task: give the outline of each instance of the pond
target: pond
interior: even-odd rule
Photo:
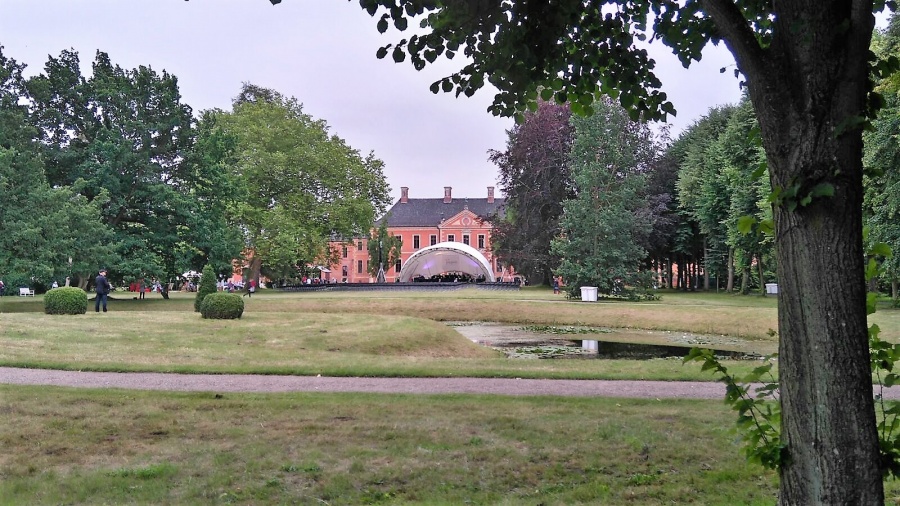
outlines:
[[[683,358],[693,346],[713,349],[718,357],[733,359],[759,359],[768,354],[775,352],[776,343],[753,341],[734,337],[703,335],[684,332],[570,326],[534,325],[514,325],[486,322],[449,322],[450,326],[472,341],[501,351],[511,358],[629,359],[642,360],[661,358]]]

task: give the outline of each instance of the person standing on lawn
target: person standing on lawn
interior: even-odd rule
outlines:
[[[253,278],[248,282],[247,287],[247,292],[245,295],[249,296],[247,297],[252,297],[252,295],[256,290],[256,282]]]
[[[100,270],[98,275],[95,280],[95,289],[96,293],[95,312],[99,312],[102,303],[103,312],[107,312],[107,305],[108,295],[111,290],[111,286],[106,277],[108,271],[104,268]]]

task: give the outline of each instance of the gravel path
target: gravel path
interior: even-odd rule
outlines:
[[[349,392],[431,394],[459,393],[474,394],[580,396],[664,399],[682,398],[689,399],[723,399],[725,391],[724,384],[708,382],[513,379],[481,378],[385,378],[284,376],[264,375],[133,373],[82,372],[0,367],[0,384],[45,385],[85,388],[117,388],[145,390],[229,392]],[[885,399],[900,400],[900,386],[884,390]]]

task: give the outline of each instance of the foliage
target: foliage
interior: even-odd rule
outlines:
[[[201,276],[194,303],[194,308],[195,312],[201,311],[202,303],[205,297],[209,295],[217,292],[216,281],[217,280],[215,271],[211,264],[207,264],[203,269]]]
[[[740,293],[748,293],[750,267],[772,264],[773,242],[770,231],[772,226],[770,203],[766,199],[771,191],[767,181],[761,178],[766,161],[759,142],[757,121],[749,102],[745,99],[737,106],[711,108],[705,116],[691,125],[669,148],[669,155],[679,166],[677,186],[679,208],[692,226],[683,228],[684,234],[678,239],[678,248],[703,260],[706,271],[719,277],[726,272],[731,274],[736,266],[743,274]],[[763,291],[765,279],[759,279],[758,287]],[[702,242],[702,251],[696,251],[696,246]]]
[[[44,309],[46,314],[65,314],[70,315],[85,314],[88,300],[86,292],[80,288],[74,287],[59,287],[48,291],[44,296]]]
[[[880,110],[877,118],[872,121],[872,129],[864,133],[864,152],[863,161],[866,172],[866,191],[864,205],[866,225],[869,230],[868,245],[885,243],[894,251],[900,251],[900,89],[898,79],[899,73],[884,79],[879,83],[879,89],[884,96],[885,106]],[[883,58],[900,55],[900,20],[895,15],[884,33],[879,33],[873,44],[873,50]],[[897,289],[900,278],[900,255],[878,257],[881,279],[891,284],[894,289],[895,304],[900,303],[900,294]]]
[[[618,105],[607,102],[594,116],[587,118],[573,118],[575,133],[571,156],[575,198],[565,202],[560,236],[552,242],[552,251],[560,257],[561,261],[556,273],[565,279],[567,292],[577,293],[581,286],[597,286],[600,294],[620,295],[648,284],[648,276],[639,269],[646,252],[639,244],[649,231],[642,199],[646,186],[646,174],[655,157],[655,145],[652,134],[646,126],[630,120]]]
[[[0,192],[3,196],[0,200],[0,269],[9,281],[16,278],[30,286],[35,283],[50,285],[54,279],[60,281],[74,272],[90,272],[96,270],[98,262],[106,263],[113,259],[108,252],[113,241],[110,228],[97,222],[101,205],[108,196],[103,191],[95,202],[89,202],[66,186],[50,187],[44,175],[44,161],[41,156],[39,144],[34,141],[38,131],[28,123],[29,112],[21,102],[26,93],[22,70],[24,66],[4,56],[0,46]]]
[[[490,160],[499,167],[499,181],[505,196],[504,209],[490,219],[493,225],[491,241],[494,254],[514,267],[517,273],[524,275],[533,284],[551,284],[552,270],[560,260],[550,253],[550,242],[559,234],[559,220],[563,210],[563,202],[574,195],[569,158],[574,130],[570,122],[569,106],[540,101],[535,110],[526,112],[523,120],[507,132],[508,138],[505,151],[490,151]]]
[[[199,310],[203,318],[208,319],[240,319],[244,310],[244,304],[243,299],[239,294],[220,292],[213,292],[203,298]]]
[[[233,271],[232,261],[241,256],[244,244],[240,229],[230,210],[235,208],[242,195],[231,168],[236,162],[236,140],[217,127],[215,113],[205,110],[197,121],[195,140],[182,163],[182,171],[186,179],[184,188],[194,200],[197,209],[185,217],[186,221],[184,228],[178,228],[180,240],[177,246],[176,264],[185,270],[198,270],[207,263],[212,264],[217,274],[226,275]]]
[[[384,266],[386,270],[391,268],[400,259],[402,248],[402,238],[388,233],[388,223],[390,219],[390,214],[381,219],[378,228],[372,232],[367,244],[369,258],[368,265],[368,273],[374,277],[377,277],[380,267]]]
[[[134,279],[147,276],[165,278],[202,265],[192,253],[199,251],[204,258],[208,244],[197,244],[197,238],[222,238],[225,245],[231,235],[224,224],[213,220],[217,227],[204,226],[215,210],[203,206],[202,196],[195,193],[195,184],[201,185],[215,179],[200,180],[203,171],[185,160],[190,158],[194,136],[193,119],[190,107],[182,103],[176,77],[164,72],[159,74],[144,65],[130,71],[113,64],[106,53],[98,52],[92,66],[91,77],[82,77],[78,52],[68,50],[48,59],[43,73],[27,80],[26,87],[31,112],[27,119],[37,130],[48,181],[53,188],[67,187],[97,207],[93,218],[112,231],[112,239],[100,236],[88,242],[101,251],[89,258],[77,250],[63,251],[73,258],[72,274],[83,279],[97,267],[87,263],[105,257],[115,268],[114,277]]]
[[[240,225],[246,244],[254,250],[254,258],[277,278],[295,276],[297,269],[324,259],[328,255],[327,242],[330,236],[353,237],[368,233],[376,215],[383,212],[389,201],[388,188],[382,171],[383,163],[371,154],[363,157],[338,137],[330,134],[326,123],[303,112],[303,107],[296,99],[283,97],[277,92],[246,84],[240,98],[234,101],[232,112],[212,111],[216,123],[210,132],[219,132],[235,142],[233,179],[240,197],[238,203],[229,209],[229,218]]]
[[[778,355],[766,357],[766,363],[741,378],[731,374],[714,355],[712,350],[693,348],[683,362],[696,361],[702,362],[702,371],[712,370],[727,387],[725,402],[738,412],[737,427],[743,431],[744,449],[749,461],[758,463],[769,469],[779,469],[789,457],[786,444],[782,439],[781,410],[778,381],[770,372]],[[871,372],[879,392],[875,395],[880,457],[880,467],[885,477],[900,478],[900,402],[884,400],[883,389],[900,384],[900,375],[894,369],[900,358],[900,344],[887,342],[880,338],[880,327],[873,323],[868,328]],[[874,258],[876,253],[891,257],[888,245],[881,243],[873,246],[869,253],[870,258],[866,274],[867,281],[878,275],[878,266]],[[867,299],[867,314],[871,315],[876,312],[877,293],[870,292]]]
[[[742,430],[743,450],[749,461],[759,464],[769,469],[779,469],[787,457],[786,446],[781,438],[781,405],[778,398],[778,383],[771,370],[777,358],[777,354],[765,358],[765,364],[754,369],[751,373],[739,378],[729,373],[727,369],[715,356],[712,350],[693,348],[683,361],[701,361],[703,371],[712,370],[726,386],[725,402],[738,412],[737,427]],[[752,384],[765,380],[758,387]]]

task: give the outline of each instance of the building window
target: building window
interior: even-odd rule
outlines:
[[[447,240],[450,242],[455,242],[455,235],[453,234],[449,234]]]
[[[362,274],[363,272],[363,262],[362,260],[358,260],[357,263],[357,272],[358,274]]]
[[[413,245],[414,249],[418,250],[420,247],[420,236],[418,235],[414,235],[413,238]]]
[[[357,244],[357,250],[359,251],[363,251],[363,243],[360,239]]]
[[[346,278],[348,275],[348,267],[349,266],[345,265],[343,266],[342,267],[342,276]]]
[[[342,249],[342,258],[347,258],[348,256],[348,250],[347,246],[344,246]]]
[[[480,249],[484,249],[485,247],[485,235],[479,233],[478,238],[478,248]]]
[[[401,271],[401,260],[398,259],[395,264],[395,271],[396,273],[400,273]]]
[[[430,235],[430,245],[433,246],[437,244],[437,236],[435,235]]]
[[[463,237],[463,242],[465,245],[469,245],[470,243],[470,237],[468,234],[464,234]]]

